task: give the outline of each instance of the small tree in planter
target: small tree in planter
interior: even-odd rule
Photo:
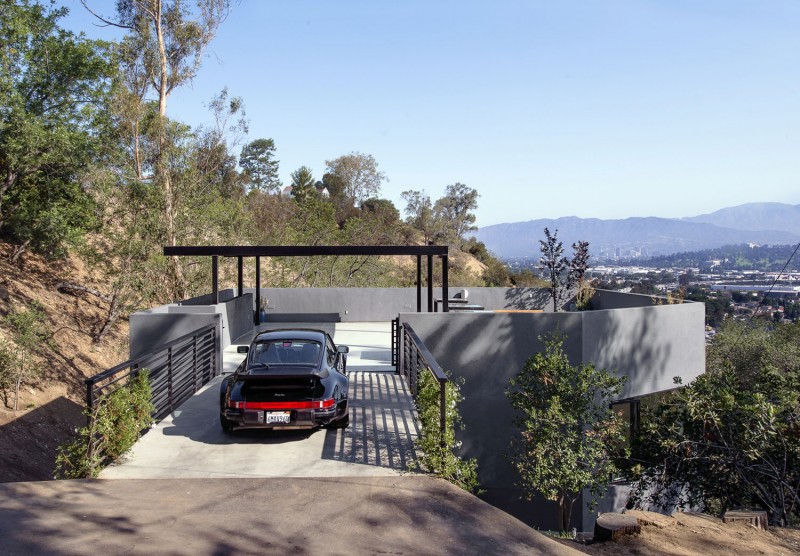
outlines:
[[[558,311],[561,304],[566,301],[573,288],[578,288],[576,301],[579,309],[588,309],[593,291],[585,280],[585,275],[590,257],[588,249],[589,245],[588,241],[581,241],[572,244],[574,254],[572,260],[564,255],[563,243],[557,239],[558,230],[551,234],[547,226],[544,230],[546,240],[540,240],[540,249],[541,255],[539,263],[544,272],[544,278],[548,283],[554,312]]]
[[[537,492],[558,503],[559,529],[564,531],[569,529],[573,504],[586,487],[596,496],[603,494],[610,476],[617,471],[615,460],[624,453],[625,425],[622,419],[610,409],[610,403],[620,391],[624,381],[591,364],[571,365],[563,350],[564,336],[556,333],[539,339],[545,343],[545,351],[529,358],[521,372],[510,380],[507,395],[518,414],[513,423],[519,428],[519,436],[512,441],[512,462],[520,476],[520,485],[529,501]]]

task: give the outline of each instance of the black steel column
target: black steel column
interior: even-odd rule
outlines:
[[[448,271],[448,256],[443,254],[442,259],[442,288],[443,308],[443,312],[449,312],[449,301]]]
[[[259,325],[259,316],[261,293],[261,274],[260,255],[255,257],[256,262],[256,266],[255,287],[255,305],[254,324]]]
[[[427,284],[428,312],[433,312],[433,256],[429,254],[427,257]]]
[[[212,258],[212,304],[217,305],[219,302],[218,279],[218,256],[214,255]]]
[[[237,270],[238,270],[237,293],[237,297],[241,297],[243,294],[243,257],[239,256],[237,261],[238,265]]]
[[[421,256],[417,254],[417,273],[416,277],[417,295],[417,312],[420,313],[422,312],[422,304],[421,281]]]

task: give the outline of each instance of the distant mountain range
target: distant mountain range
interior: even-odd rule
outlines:
[[[800,205],[776,203],[752,203],[733,207],[725,208],[709,214],[677,219],[650,217],[636,217],[618,220],[587,219],[571,217],[492,225],[481,228],[474,234],[499,258],[539,257],[539,240],[544,238],[543,229],[558,230],[558,239],[564,243],[567,254],[572,243],[581,240],[589,241],[590,249],[595,259],[609,257],[643,257],[714,248],[726,245],[749,243],[777,245],[800,243]]]

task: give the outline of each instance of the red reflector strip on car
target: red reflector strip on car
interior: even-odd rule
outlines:
[[[285,409],[324,409],[333,407],[335,404],[335,399],[331,399],[315,401],[306,401],[266,402],[230,402],[230,406],[237,409],[251,409],[262,410]]]

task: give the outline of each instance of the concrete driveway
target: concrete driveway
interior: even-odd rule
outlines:
[[[220,377],[213,380],[145,435],[122,461],[105,469],[101,474],[102,479],[250,477],[338,477],[396,475],[407,471],[412,460],[417,429],[413,401],[404,381],[392,371],[388,323],[337,323],[331,331],[335,341],[349,346],[348,373],[350,380],[350,426],[346,429],[324,429],[313,431],[275,431],[259,430],[239,431],[231,435],[223,433],[219,424],[218,401]],[[243,357],[235,351],[237,345],[247,345],[252,337],[250,333],[225,350],[223,360],[225,370],[233,371]]]

